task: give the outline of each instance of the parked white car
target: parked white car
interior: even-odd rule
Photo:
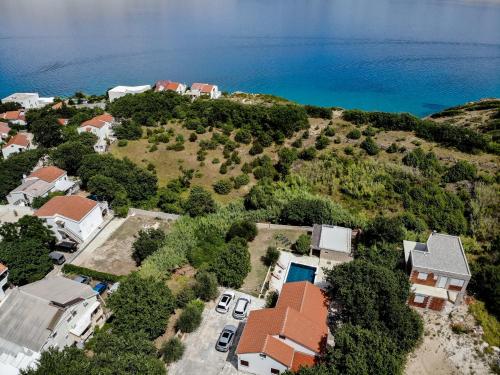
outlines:
[[[251,301],[249,298],[245,297],[240,297],[237,301],[235,307],[233,311],[233,317],[236,319],[241,320],[246,318],[250,307]]]
[[[222,294],[222,295],[216,307],[216,311],[224,314],[228,312],[230,307],[231,303],[235,297],[235,296],[234,292],[226,291]]]

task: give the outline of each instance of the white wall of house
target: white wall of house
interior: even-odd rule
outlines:
[[[0,301],[5,297],[5,293],[3,288],[7,285],[9,272],[8,273],[8,269],[7,269],[0,273]]]
[[[58,215],[44,218],[47,224],[52,230],[59,241],[65,239],[63,230],[59,228],[67,228],[71,232],[77,235],[82,242],[86,240],[92,232],[98,228],[103,222],[102,212],[100,206],[96,205],[80,222]],[[61,221],[63,225],[60,224]]]
[[[16,204],[24,206],[25,205],[31,205],[34,198],[39,197],[43,197],[47,196],[50,192],[63,191],[67,190],[67,182],[69,179],[66,173],[61,176],[51,183],[50,182],[51,187],[45,192],[39,195],[34,196],[27,194],[23,191],[13,191],[9,193],[6,197],[9,204]],[[23,178],[23,183],[26,181],[39,179],[35,177],[29,178]],[[75,191],[76,184],[74,184],[70,191],[71,192]]]
[[[112,135],[112,128],[110,123],[106,122],[103,126],[99,128],[92,126],[88,125],[86,126],[82,126],[77,129],[78,133],[82,133],[89,132],[97,136],[98,140],[94,146],[95,151],[101,153],[106,151],[107,141]]]
[[[39,104],[39,95],[36,93],[28,93],[17,96],[14,94],[12,95],[3,99],[2,98],[2,103],[13,102],[20,104],[22,107],[26,109],[37,108]]]
[[[12,144],[3,148],[2,147],[2,152],[4,159],[6,159],[13,154],[18,153],[24,151],[28,149],[29,148],[21,145]]]
[[[238,354],[238,370],[248,372],[253,374],[262,375],[268,375],[272,374],[271,369],[276,369],[281,373],[287,370],[287,367],[268,356],[262,357],[260,353],[247,353],[243,354]],[[245,361],[248,362],[248,366],[241,365],[241,361]]]

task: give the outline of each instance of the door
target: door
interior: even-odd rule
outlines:
[[[447,281],[447,277],[440,277],[438,283],[437,287],[440,288],[445,288]]]

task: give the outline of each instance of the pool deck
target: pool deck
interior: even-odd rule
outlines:
[[[280,292],[286,280],[291,263],[295,263],[317,268],[316,269],[315,285],[322,287],[326,286],[325,280],[325,276],[322,268],[325,264],[320,264],[320,258],[313,256],[299,256],[287,251],[281,251],[279,261],[270,277],[269,290],[276,290]]]

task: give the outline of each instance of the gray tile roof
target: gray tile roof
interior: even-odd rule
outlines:
[[[411,251],[412,261],[413,266],[418,267],[470,276],[470,272],[460,239],[459,237],[445,234],[431,233],[423,250],[422,247],[416,248]]]
[[[33,197],[37,197],[42,195],[48,192],[51,188],[54,185],[40,179],[31,179],[27,180],[13,190],[12,189],[12,193],[17,193],[21,192]]]
[[[312,247],[315,249],[329,250],[347,253],[351,253],[351,248],[352,230],[349,228],[342,227],[323,224],[323,225],[314,224],[311,241]]]
[[[79,283],[64,277],[53,277],[51,278],[43,279],[33,283],[24,286],[20,288],[23,292],[39,297],[47,301],[53,301],[61,304],[65,304],[70,301],[80,298],[89,298],[97,294],[91,287],[85,284]]]

